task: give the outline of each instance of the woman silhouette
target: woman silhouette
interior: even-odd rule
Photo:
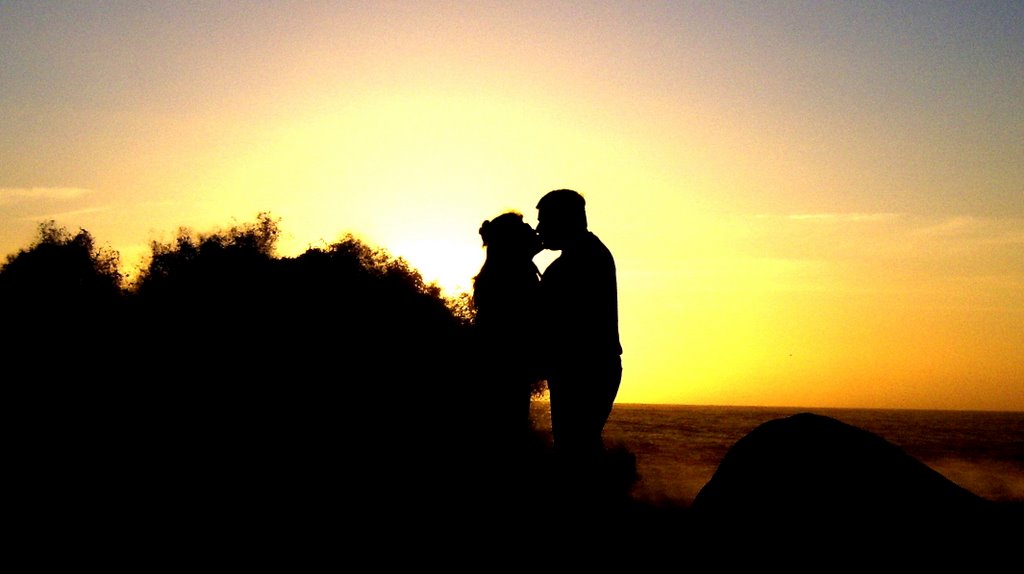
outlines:
[[[539,310],[540,274],[532,259],[541,249],[540,240],[532,227],[523,221],[522,213],[507,212],[481,224],[480,233],[487,257],[474,281],[473,299],[476,310],[475,320],[480,346],[483,374],[488,380],[486,394],[493,398],[494,425],[497,432],[513,439],[520,437],[530,429],[530,400],[534,388],[539,379],[536,316]]]

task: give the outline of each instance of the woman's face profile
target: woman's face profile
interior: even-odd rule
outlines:
[[[539,235],[529,224],[524,222],[523,227],[523,240],[524,248],[531,258],[543,249],[542,243]]]

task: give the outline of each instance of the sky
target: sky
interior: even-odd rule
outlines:
[[[151,241],[170,241],[181,227],[205,232],[253,220],[260,211],[281,219],[281,257],[334,242],[348,232],[407,261],[451,295],[467,290],[485,255],[477,232],[482,221],[514,209],[535,225],[537,200],[548,190],[571,187],[586,196],[590,229],[611,248],[617,263],[624,373],[619,402],[828,407],[1024,410],[1024,2],[333,2],[87,1],[75,2],[0,1],[0,257],[31,245],[42,220],[88,230],[99,244],[118,251],[126,271],[143,265]],[[546,252],[536,259],[542,269],[557,253]]]

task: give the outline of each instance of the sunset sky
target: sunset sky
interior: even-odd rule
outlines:
[[[41,220],[89,230],[99,243],[119,251],[124,269],[139,267],[152,240],[169,240],[182,225],[201,232],[253,220],[262,210],[282,219],[279,255],[289,256],[352,233],[405,259],[452,294],[468,288],[484,257],[477,232],[482,221],[514,208],[535,225],[537,200],[547,191],[568,186],[586,195],[591,229],[609,246],[617,260],[624,375],[618,401],[699,404],[1024,410],[1024,2],[290,2],[0,1],[0,257],[30,245]]]

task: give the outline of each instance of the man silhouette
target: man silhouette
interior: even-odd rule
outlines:
[[[571,189],[560,189],[546,193],[538,203],[538,233],[544,248],[561,251],[561,255],[548,266],[541,278],[541,314],[544,362],[549,389],[553,437],[556,450],[575,462],[593,462],[603,451],[602,432],[621,382],[621,348],[618,329],[616,272],[612,254],[588,228],[584,197]]]

